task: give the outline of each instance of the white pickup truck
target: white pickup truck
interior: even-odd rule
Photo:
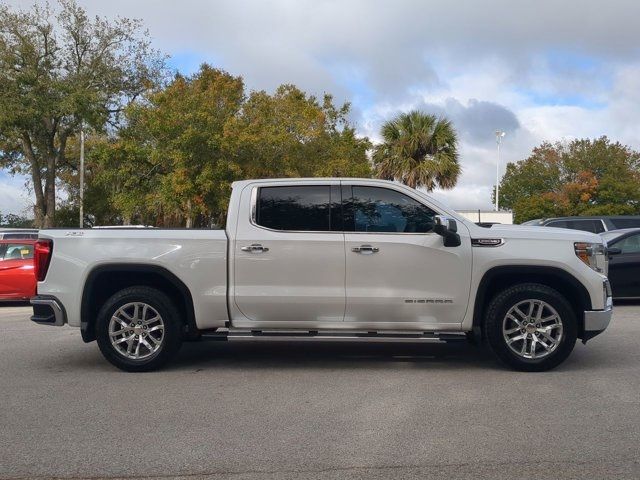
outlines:
[[[584,232],[552,228],[495,225],[489,228],[477,226],[423,193],[392,182],[367,179],[305,179],[249,180],[234,183],[225,230],[101,229],[42,230],[36,248],[37,296],[32,299],[34,323],[80,327],[84,342],[96,341],[107,360],[125,371],[145,371],[160,367],[176,353],[183,341],[209,338],[230,340],[397,341],[446,341],[460,338],[488,344],[497,357],[516,370],[535,371],[550,369],[565,360],[579,338],[584,342],[606,329],[612,316],[611,290],[606,276],[607,252],[599,236]]]

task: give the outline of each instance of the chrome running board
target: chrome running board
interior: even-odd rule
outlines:
[[[430,332],[368,331],[311,331],[289,330],[258,330],[236,329],[219,329],[214,332],[204,332],[201,337],[206,340],[235,341],[290,341],[295,342],[308,341],[315,342],[319,341],[332,342],[376,342],[437,343],[456,341],[466,341],[467,337],[464,332]]]

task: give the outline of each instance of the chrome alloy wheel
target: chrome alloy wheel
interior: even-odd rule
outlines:
[[[119,354],[129,359],[138,360],[146,359],[156,354],[162,345],[164,338],[164,323],[159,313],[151,306],[142,302],[133,302],[121,306],[112,316],[109,322],[108,333],[111,344]]]
[[[545,357],[553,352],[559,345],[563,337],[563,325],[560,316],[552,306],[542,300],[534,299],[529,299],[520,302],[513,306],[507,313],[503,321],[502,328],[504,340],[510,349],[519,356],[528,359],[537,359]]]

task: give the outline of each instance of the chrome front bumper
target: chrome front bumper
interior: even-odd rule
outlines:
[[[600,332],[606,329],[610,322],[612,317],[613,311],[611,307],[607,308],[609,309],[598,311],[584,311],[584,328],[585,332],[591,332],[595,331]]]
[[[613,304],[611,288],[608,280],[605,280],[603,284],[604,303],[606,307],[602,310],[586,311],[584,313],[584,332],[582,340],[586,343],[587,340],[603,332],[609,326],[613,313]]]
[[[36,323],[43,325],[62,326],[66,323],[66,313],[61,303],[55,297],[49,296],[34,296],[30,302],[33,307],[34,314],[31,316],[31,320]]]

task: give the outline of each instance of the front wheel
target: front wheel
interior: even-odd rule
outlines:
[[[161,291],[146,286],[137,286],[121,290],[108,299],[98,313],[96,328],[97,343],[104,357],[115,366],[126,371],[148,371],[157,369],[166,363],[179,349],[182,341],[181,323],[179,313],[170,298]]]
[[[545,285],[531,283],[516,285],[506,289],[495,296],[488,307],[485,318],[484,331],[490,347],[499,359],[513,368],[522,371],[543,371],[551,369],[563,362],[573,350],[577,336],[577,322],[575,313],[565,297],[555,290]]]

